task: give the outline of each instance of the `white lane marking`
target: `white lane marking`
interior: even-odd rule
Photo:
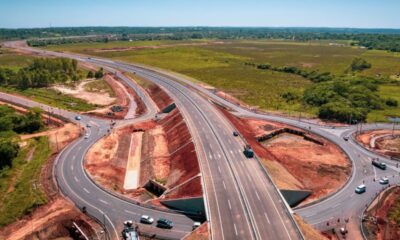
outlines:
[[[228,204],[230,211],[232,209],[231,204],[229,198],[228,200]]]
[[[219,160],[221,157],[221,155],[219,153],[218,156]]]
[[[242,151],[240,150],[237,151],[240,153],[242,153]]]
[[[74,168],[72,164],[70,168],[71,170],[72,172]]]
[[[72,158],[72,160],[75,160],[76,157],[75,154]]]
[[[270,223],[270,221],[268,215],[267,217],[267,213],[264,213],[266,219],[267,219],[269,225]]]
[[[85,188],[83,188],[84,191],[88,193],[91,193]]]
[[[255,191],[255,193],[259,201],[261,201],[257,191]]]
[[[105,204],[108,204],[108,202],[104,200],[100,199],[99,200],[99,201]]]
[[[230,152],[233,156],[233,151],[231,150],[230,151]]]
[[[237,229],[235,223],[234,225],[234,229],[236,237],[238,234]]]
[[[221,170],[219,165],[218,168],[219,173],[221,173]]]
[[[224,189],[226,190],[226,186],[224,182],[225,181],[222,181]]]
[[[78,182],[80,181],[78,179],[75,175],[74,177],[75,181]]]
[[[209,154],[209,159],[212,160],[213,158],[210,152]]]
[[[124,210],[125,212],[131,214],[136,215],[140,215],[138,213],[127,210]]]

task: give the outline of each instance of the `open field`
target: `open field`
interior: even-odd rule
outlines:
[[[34,58],[33,56],[29,56],[16,53],[11,51],[7,49],[0,48],[0,67],[3,68],[10,68],[14,70],[18,70],[19,68],[27,66]]]
[[[4,226],[14,221],[24,215],[32,211],[34,207],[42,205],[47,202],[47,198],[41,188],[39,179],[42,166],[49,157],[51,153],[47,137],[40,137],[29,140],[27,145],[20,152],[16,159],[13,160],[13,165],[12,169],[6,168],[0,171],[0,202],[2,203],[0,207],[0,226]]]
[[[225,91],[244,102],[268,110],[277,110],[288,113],[303,112],[313,115],[317,110],[301,103],[301,96],[304,89],[314,83],[297,75],[267,70],[260,70],[244,63],[252,63],[259,64],[268,63],[274,66],[294,66],[302,69],[315,70],[321,72],[329,72],[337,76],[345,75],[353,59],[357,57],[363,58],[372,64],[372,68],[353,74],[357,76],[379,77],[392,77],[400,73],[400,54],[374,50],[372,51],[349,46],[348,42],[328,41],[297,42],[280,40],[239,40],[237,41],[226,41],[204,45],[192,46],[185,45],[169,47],[162,47],[160,42],[156,41],[139,42],[135,44],[143,46],[160,46],[156,48],[128,49],[117,51],[97,51],[109,49],[122,48],[134,43],[130,42],[96,43],[92,44],[75,44],[52,46],[48,49],[70,51],[100,56],[129,62],[140,63],[169,70],[183,74]],[[400,107],[385,110],[373,111],[368,117],[368,121],[386,121],[388,115],[400,115]],[[394,89],[400,88],[400,85],[388,86],[381,86],[380,94],[385,97],[392,96],[398,99],[399,95]],[[288,91],[294,92],[297,98],[288,103],[281,95]],[[184,41],[176,41],[177,45]],[[337,44],[332,46],[331,42]]]

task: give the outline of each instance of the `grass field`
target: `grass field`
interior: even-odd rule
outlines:
[[[36,57],[18,54],[7,49],[0,48],[0,67],[3,68],[10,68],[14,70],[18,70],[19,68],[27,66]]]
[[[42,205],[46,203],[47,199],[39,184],[40,173],[43,165],[47,160],[51,153],[49,146],[47,137],[41,137],[29,140],[27,146],[23,147],[16,158],[13,161],[13,167],[0,170],[0,227],[4,226],[12,222],[26,214],[32,211],[34,207]]]
[[[88,111],[96,109],[96,106],[88,103],[84,100],[68,96],[69,95],[62,94],[54,90],[45,88],[38,88],[32,89],[20,90],[13,88],[8,88],[0,87],[0,91],[10,93],[17,94],[28,97],[34,101],[58,108],[65,109],[73,111]]]
[[[280,96],[289,90],[300,97],[304,89],[312,83],[308,80],[298,76],[285,73],[274,72],[267,70],[258,70],[251,66],[245,65],[246,61],[258,64],[263,63],[268,63],[274,66],[295,66],[303,69],[316,70],[322,72],[330,72],[338,76],[345,75],[353,59],[357,57],[362,57],[372,64],[372,68],[354,74],[360,76],[369,76],[376,77],[378,74],[383,77],[396,76],[400,71],[400,54],[381,51],[371,51],[350,46],[346,41],[334,41],[342,45],[332,45],[330,41],[299,42],[276,40],[239,40],[237,41],[226,41],[222,43],[197,46],[177,46],[165,48],[153,48],[106,52],[100,52],[95,49],[116,48],[119,44],[123,47],[130,43],[87,44],[78,48],[75,44],[48,47],[54,50],[64,50],[78,52],[130,62],[140,63],[169,70],[183,74],[228,92],[246,103],[268,110],[277,110],[285,112],[304,112],[313,115],[316,110],[301,104],[300,98],[288,103]],[[371,122],[374,119],[384,121],[388,115],[399,115],[400,107],[379,111],[373,111],[368,118]],[[381,96],[386,96],[391,86],[385,86],[380,90]],[[145,46],[160,44],[157,42],[148,41],[136,43]],[[392,91],[391,95],[397,96],[400,94]]]

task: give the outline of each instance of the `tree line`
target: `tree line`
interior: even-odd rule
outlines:
[[[361,46],[370,49],[376,49],[396,52],[400,52],[400,29],[363,29],[341,28],[286,28],[250,27],[75,27],[73,28],[47,28],[25,29],[0,29],[0,39],[6,40],[13,39],[31,39],[27,42],[33,46],[42,46],[54,44],[60,44],[82,42],[99,42],[137,40],[163,40],[210,39],[282,39],[300,41],[327,40],[342,40],[351,41],[351,44]],[[40,40],[38,38],[47,38]]]
[[[47,87],[55,83],[59,83],[76,82],[82,79],[82,73],[78,70],[77,61],[73,59],[61,58],[39,58],[34,60],[29,66],[19,69],[17,72],[7,68],[0,68],[0,86],[9,86],[16,87],[23,90],[29,88],[34,88]]]

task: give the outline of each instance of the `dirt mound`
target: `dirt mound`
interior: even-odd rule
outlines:
[[[303,131],[283,124],[261,120],[235,117],[223,109],[222,111],[235,126],[251,146],[257,155],[261,158],[264,165],[268,170],[278,187],[282,189],[301,190],[308,190],[312,191],[311,196],[307,198],[303,204],[316,200],[329,194],[340,188],[346,181],[351,173],[351,165],[344,153],[335,145],[317,136],[314,136]],[[270,134],[276,131],[280,133],[273,137],[262,142],[257,141],[258,137]]]

